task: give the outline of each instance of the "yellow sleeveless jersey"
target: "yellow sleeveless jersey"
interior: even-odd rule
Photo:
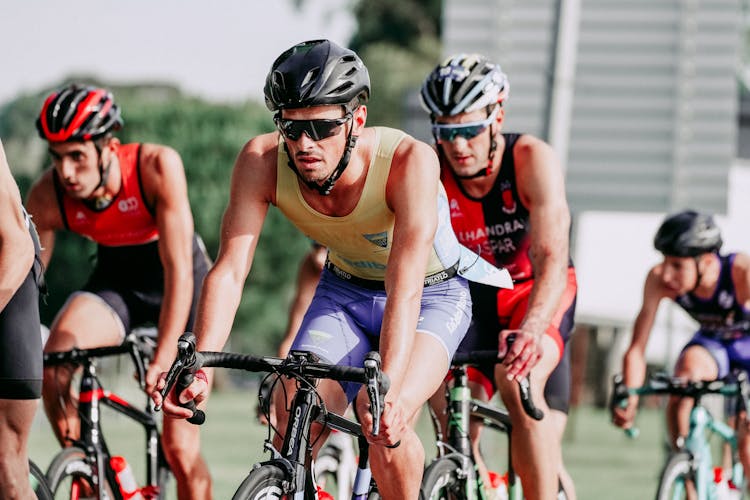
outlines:
[[[384,280],[386,267],[391,249],[395,216],[386,204],[386,186],[394,152],[406,134],[398,130],[384,127],[374,127],[376,134],[376,149],[370,161],[370,165],[361,198],[351,213],[340,217],[333,217],[319,213],[308,205],[302,195],[297,175],[288,167],[288,158],[281,139],[278,150],[276,198],[277,206],[291,222],[310,238],[328,247],[330,262],[344,271],[357,277],[372,280]],[[427,276],[451,267],[458,262],[461,254],[460,246],[451,228],[446,194],[441,183],[438,203],[439,225],[425,274]],[[415,191],[414,196],[421,195]]]

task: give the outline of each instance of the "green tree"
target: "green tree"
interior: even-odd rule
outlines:
[[[235,158],[243,145],[250,137],[273,130],[272,118],[263,104],[252,102],[231,105],[210,103],[183,94],[175,87],[159,85],[118,86],[92,80],[75,78],[111,88],[123,111],[125,126],[117,135],[124,142],[149,142],[169,145],[181,154],[186,172],[189,194],[196,230],[203,238],[211,256],[215,256],[218,250],[220,221],[228,200],[231,171]],[[273,208],[266,221],[249,281],[250,294],[245,293],[234,326],[232,340],[234,348],[264,354],[273,353],[286,325],[286,312],[292,293],[297,264],[309,245],[305,237]],[[46,156],[46,145],[37,136],[33,125],[46,92],[23,96],[0,109],[0,136],[7,148],[9,160],[24,194],[31,182],[49,162]],[[95,253],[95,244],[77,236],[62,231],[58,236],[53,257],[47,275],[50,293],[42,307],[43,321],[48,325],[69,294],[83,285],[89,273]]]

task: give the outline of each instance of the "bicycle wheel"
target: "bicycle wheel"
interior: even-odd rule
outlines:
[[[97,496],[96,477],[96,469],[87,461],[85,451],[77,447],[70,447],[64,449],[55,456],[48,469],[46,476],[47,483],[54,499],[66,499],[75,500],[88,497]],[[109,498],[115,498],[110,485],[105,481],[105,492]]]
[[[33,461],[29,460],[29,469],[30,471],[29,478],[32,489],[35,493],[38,500],[52,500],[52,494],[49,489],[44,473],[39,468]]]
[[[291,499],[292,495],[287,492],[289,481],[284,470],[277,465],[267,464],[256,469],[252,470],[239,486],[233,497],[233,500],[266,500]]]
[[[693,473],[691,465],[691,457],[689,453],[685,452],[679,452],[672,455],[666,464],[661,474],[657,493],[656,500],[681,500],[687,498],[687,484],[688,480],[693,480]]]
[[[420,500],[460,500],[466,498],[466,479],[461,479],[461,469],[458,463],[448,456],[433,461],[425,470],[420,491]]]

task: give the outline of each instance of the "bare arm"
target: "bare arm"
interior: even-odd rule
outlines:
[[[55,241],[55,232],[64,228],[64,225],[58,204],[54,188],[52,169],[47,169],[33,185],[27,195],[25,206],[31,216],[37,230],[41,247],[41,257],[43,265],[48,268],[52,257]]]
[[[534,282],[530,294],[528,310],[519,327],[519,333],[533,337],[532,344],[536,345],[538,356],[532,356],[526,365],[521,360],[511,361],[508,371],[509,375],[523,375],[536,364],[541,355],[540,339],[548,327],[566,287],[569,243],[570,215],[565,192],[562,168],[552,148],[541,140],[530,136],[522,136],[515,148],[519,193],[524,204],[529,211],[530,248],[529,252],[534,274]],[[501,342],[500,350],[504,350],[505,342]],[[523,347],[521,343],[516,349],[520,352]]]
[[[191,307],[193,286],[192,254],[193,220],[187,194],[187,187],[182,160],[176,151],[166,147],[146,143],[142,148],[144,189],[154,208],[156,221],[159,232],[158,249],[164,272],[164,295],[159,318],[158,328],[159,340],[154,363],[153,377],[149,377],[149,383],[155,383],[160,368],[167,370],[176,354],[177,339],[184,331]]]
[[[215,263],[205,279],[198,308],[195,331],[198,341],[198,350],[221,350],[226,342],[240,301],[243,287],[250,270],[258,240],[269,206],[273,202],[276,182],[275,159],[277,134],[267,134],[251,141],[244,147],[235,163],[232,175],[229,202],[222,219],[219,252]]]
[[[732,275],[738,302],[743,305],[743,308],[750,309],[750,255],[743,253],[737,253],[734,260],[732,271]]]
[[[436,155],[429,146],[406,138],[399,147],[392,166],[386,194],[388,204],[395,214],[393,242],[386,272],[385,285],[387,296],[382,325],[380,350],[383,361],[383,369],[390,376],[392,386],[386,398],[393,400],[398,399],[413,346],[420,306],[425,272],[437,225],[437,197],[439,181],[439,168]]]
[[[229,202],[224,214],[221,227],[219,252],[215,263],[205,278],[200,296],[194,332],[197,339],[197,350],[221,351],[228,338],[240,300],[244,283],[249,273],[257,243],[269,205],[274,200],[276,176],[275,166],[276,134],[268,134],[251,140],[238,155],[232,174]],[[193,400],[200,404],[207,396],[208,387],[206,383],[196,378],[192,385],[179,396],[182,402]],[[174,400],[168,398],[164,403],[164,411],[174,417],[185,418],[190,416],[191,412],[175,404]],[[152,397],[157,405],[162,403],[161,394],[152,391]],[[164,386],[163,376],[157,385],[157,390]]]
[[[21,206],[21,199],[19,191],[10,171],[1,142],[0,145],[0,310],[2,312],[23,282],[32,266],[34,257],[34,246],[25,223]]]
[[[637,387],[642,385],[645,378],[646,368],[645,351],[651,330],[653,326],[661,299],[668,295],[660,282],[660,266],[656,266],[649,271],[644,286],[642,305],[634,323],[632,339],[623,359],[623,379],[626,386],[631,387]],[[625,408],[615,408],[613,421],[617,425],[624,428],[630,427],[637,411],[638,396],[632,396]]]

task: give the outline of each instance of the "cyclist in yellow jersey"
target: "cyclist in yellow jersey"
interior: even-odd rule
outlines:
[[[267,107],[274,112],[278,132],[262,135],[249,141],[240,153],[232,177],[230,202],[223,218],[220,252],[202,290],[195,331],[199,350],[220,350],[227,339],[267,210],[273,203],[309,237],[329,247],[329,258],[292,348],[312,351],[328,362],[360,367],[367,351],[380,348],[384,369],[391,381],[378,437],[370,434],[372,419],[366,407],[367,397],[357,398],[356,410],[368,436],[373,474],[384,499],[417,498],[423,464],[424,450],[413,428],[419,409],[440,384],[451,357],[469,325],[471,305],[466,279],[457,271],[476,272],[508,287],[509,278],[460,247],[450,226],[446,196],[440,185],[438,160],[430,146],[394,129],[365,127],[370,84],[367,70],[355,53],[324,39],[297,44],[276,59],[266,81],[265,92]],[[361,388],[326,380],[317,387],[328,408],[341,413]],[[208,388],[200,373],[179,400],[202,402]],[[274,402],[280,423],[286,421],[285,391],[276,391]],[[173,392],[163,406],[171,415],[187,417],[191,412],[176,405]],[[462,257],[478,264],[471,268],[460,261]],[[292,382],[285,390],[290,398],[295,390]],[[157,391],[153,395],[156,404],[163,402]]]

